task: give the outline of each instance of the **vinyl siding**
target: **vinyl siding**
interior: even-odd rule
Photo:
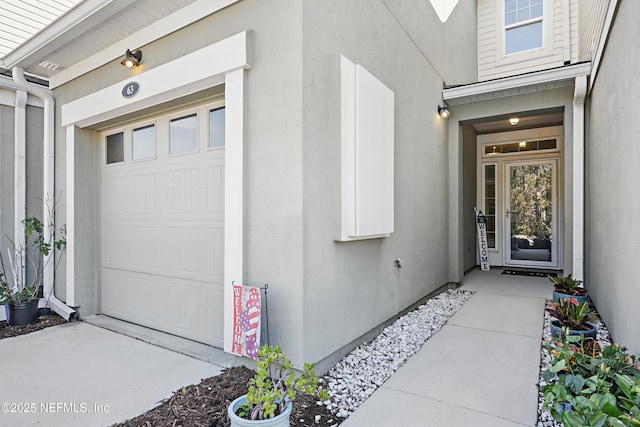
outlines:
[[[529,51],[503,58],[502,33],[502,8],[500,4],[503,0],[478,0],[478,76],[480,81],[509,76],[561,66],[564,64],[563,36],[563,0],[553,0],[549,3],[553,8],[551,20],[551,38],[549,48],[542,52]],[[571,62],[577,62],[578,56],[578,37],[579,9],[578,0],[569,0],[570,44],[570,55]],[[520,54],[522,59],[517,59]],[[548,3],[544,3],[546,8]]]
[[[609,6],[610,0],[592,0],[588,1],[580,1],[578,7],[578,13],[580,24],[580,30],[578,36],[578,55],[580,61],[590,60],[596,49],[598,41],[601,36],[606,15]]]

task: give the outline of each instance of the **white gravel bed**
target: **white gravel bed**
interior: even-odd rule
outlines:
[[[545,311],[544,314],[544,324],[543,328],[541,354],[539,386],[547,385],[542,376],[543,371],[549,369],[551,357],[549,353],[545,348],[544,345],[552,340],[549,326],[552,316]],[[542,393],[538,393],[538,421],[535,427],[561,427],[564,425],[555,421],[548,410],[543,410],[542,407],[544,400]],[[608,330],[598,315],[598,320],[594,323],[597,328],[597,334],[596,339],[602,348],[611,345],[611,339]],[[545,308],[549,308],[552,301],[548,300]]]
[[[338,416],[347,417],[354,411],[410,357],[419,350],[425,341],[438,331],[447,321],[472,295],[472,291],[448,290],[436,296],[414,310],[401,317],[384,329],[372,342],[360,345],[334,366],[323,379],[332,398],[327,407]]]

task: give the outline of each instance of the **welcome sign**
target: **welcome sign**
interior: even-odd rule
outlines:
[[[257,360],[260,345],[261,307],[261,288],[257,287],[241,286],[233,285],[234,305],[234,313],[233,332],[232,353],[251,358]]]
[[[489,260],[487,239],[486,232],[486,226],[487,220],[482,211],[479,211],[477,217],[477,223],[478,245],[480,260],[481,270],[486,271],[490,270]]]

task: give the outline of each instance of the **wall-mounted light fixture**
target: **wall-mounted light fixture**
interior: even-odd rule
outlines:
[[[128,49],[127,50],[123,59],[120,63],[128,68],[132,68],[137,66],[141,63],[142,54],[141,50],[136,50],[132,52]]]
[[[447,105],[446,104],[441,106],[439,104],[438,107],[438,113],[441,117],[446,118],[448,118],[450,115],[451,114],[449,110]]]
[[[518,117],[514,117],[509,119],[509,123],[513,126],[519,124],[520,120]]]

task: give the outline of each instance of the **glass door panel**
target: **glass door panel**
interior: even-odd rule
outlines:
[[[555,249],[557,243],[556,228],[556,160],[543,160],[545,161],[507,163],[505,172],[506,184],[506,202],[505,229],[507,238],[505,256],[505,263],[512,265],[551,267],[557,265],[557,257]]]

